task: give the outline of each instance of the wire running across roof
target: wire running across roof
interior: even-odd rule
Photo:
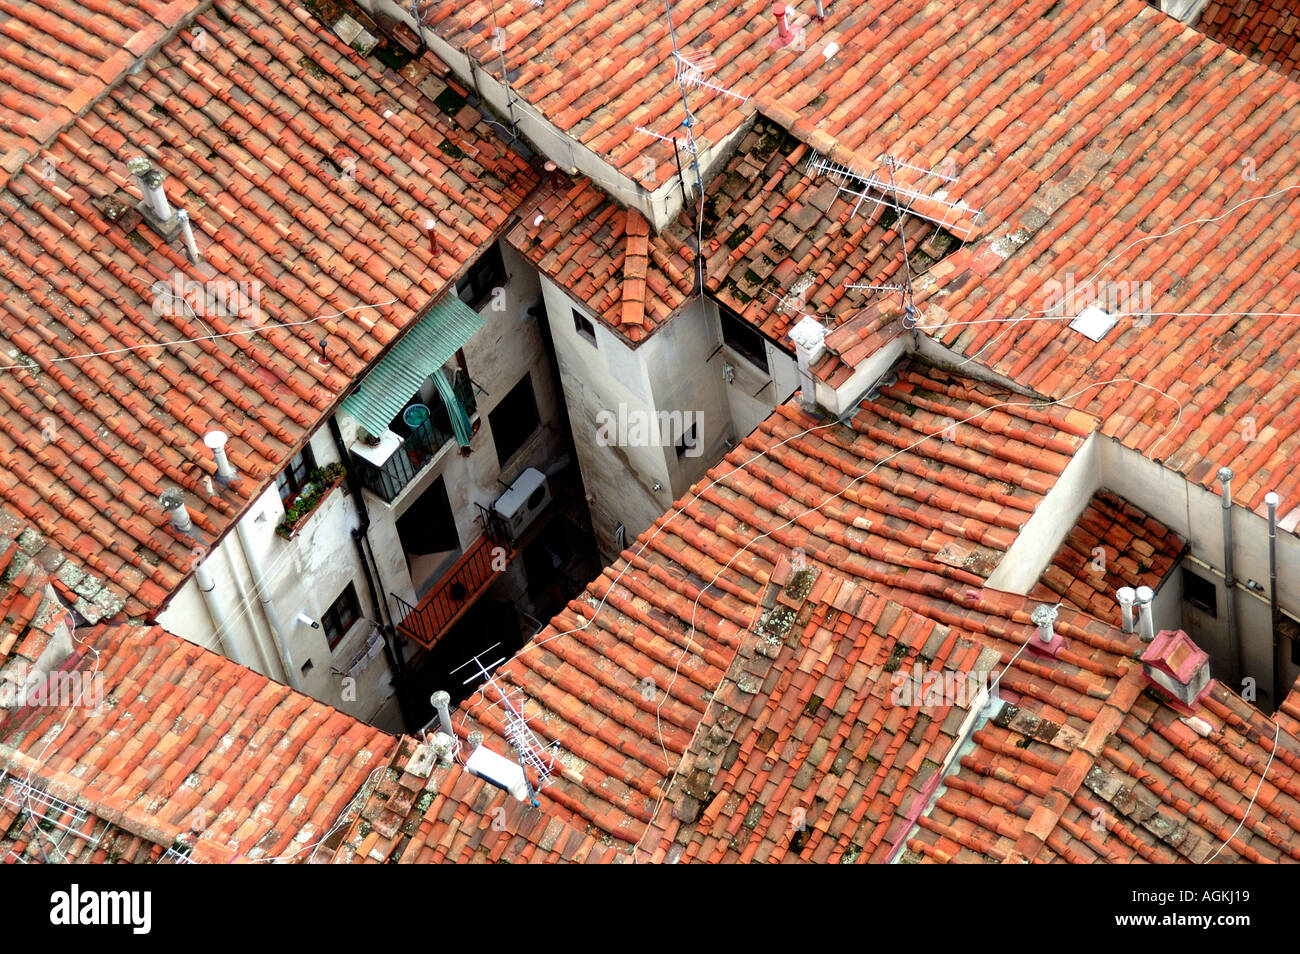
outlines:
[[[343,401],[341,408],[372,434],[380,435],[397,414],[428,377],[454,355],[484,324],[483,319],[452,293],[435,304],[360,383],[356,390]]]

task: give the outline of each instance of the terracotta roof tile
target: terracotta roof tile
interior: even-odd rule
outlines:
[[[160,629],[126,624],[85,630],[78,637],[80,648],[63,670],[100,681],[78,695],[89,703],[72,707],[28,705],[0,719],[0,768],[9,773],[8,794],[27,802],[15,780],[38,789],[105,823],[89,834],[91,841],[135,835],[150,845],[109,848],[110,854],[131,854],[127,860],[155,860],[166,849],[180,845],[193,861],[263,860],[282,857],[301,861],[331,829],[368,776],[385,763],[397,740]],[[9,846],[12,852],[32,858],[39,851],[26,842]],[[7,837],[30,841],[32,829],[15,826]]]
[[[1210,37],[1294,79],[1300,79],[1300,17],[1289,0],[1210,0],[1195,23],[1196,27]]]

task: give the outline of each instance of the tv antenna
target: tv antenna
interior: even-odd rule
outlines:
[[[507,742],[515,749],[532,807],[540,806],[536,793],[548,785],[554,768],[554,752],[545,753],[555,745],[543,745],[532,731],[527,719],[522,713],[523,703],[517,708],[494,678],[491,671],[506,661],[504,656],[485,666],[480,658],[498,647],[500,643],[494,643],[451,672],[473,665],[477,668],[462,684],[466,685],[483,678],[485,687],[491,687],[495,692],[505,717],[506,725],[503,733]],[[538,780],[535,789],[528,777],[529,768],[534,771]]]
[[[852,166],[837,162],[813,151],[804,170],[808,176],[824,175],[835,183],[840,191],[856,199],[853,214],[857,214],[865,203],[893,206],[900,214],[905,211],[927,220],[957,235],[964,242],[971,238],[982,211],[971,207],[963,200],[954,201],[946,196],[942,186],[932,191],[922,187],[923,181],[931,178],[950,185],[959,181],[955,175],[907,162],[888,154],[879,157],[884,174],[864,172]],[[917,181],[900,183],[904,170]]]
[[[709,79],[705,67],[707,61],[698,54],[694,60],[675,49],[673,55],[676,68],[676,78],[680,84],[693,88],[705,89],[733,99],[743,103],[747,101],[747,97]]]

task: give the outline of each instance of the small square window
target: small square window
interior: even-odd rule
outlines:
[[[282,502],[286,507],[300,493],[307,482],[310,474],[317,467],[310,445],[308,443],[299,454],[295,456],[277,477],[276,482]]]
[[[1184,600],[1195,608],[1204,612],[1213,618],[1217,618],[1217,586],[1212,582],[1184,568],[1182,576]]]
[[[321,617],[321,626],[327,638],[330,650],[334,650],[351,628],[360,618],[360,609],[354,584],[350,582]]]
[[[478,310],[493,292],[493,288],[504,287],[507,277],[504,262],[499,246],[494,244],[478,258],[462,278],[457,281],[457,296],[472,309]]]
[[[764,338],[762,334],[725,306],[718,304],[723,340],[726,345],[760,370],[766,373],[769,369]]]
[[[593,345],[597,345],[596,333],[594,323],[576,309],[572,309],[575,328],[578,334],[587,340]]]
[[[697,434],[697,423],[692,423],[690,427],[684,431],[676,444],[675,450],[677,458],[680,459],[697,446],[698,437]]]

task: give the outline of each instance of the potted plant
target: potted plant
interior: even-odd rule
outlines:
[[[306,519],[321,503],[333,488],[340,484],[347,473],[341,462],[333,462],[322,468],[315,468],[308,475],[308,480],[296,497],[286,505],[284,519],[275,531],[286,539],[291,539]]]

